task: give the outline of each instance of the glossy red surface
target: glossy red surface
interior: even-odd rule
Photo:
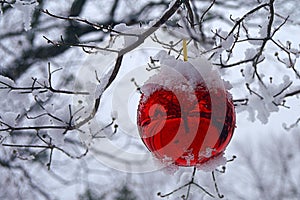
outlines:
[[[213,91],[209,91],[204,84],[199,84],[194,89],[192,97],[190,93],[185,91],[170,91],[162,87],[153,92],[150,96],[142,94],[138,108],[137,121],[140,135],[144,143],[153,154],[157,158],[163,161],[165,159],[171,159],[173,163],[179,166],[194,166],[205,162],[223,152],[230,141],[232,137],[235,126],[235,115],[234,106],[229,93],[221,89],[217,89]]]

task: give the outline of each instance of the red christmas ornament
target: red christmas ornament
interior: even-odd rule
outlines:
[[[162,161],[166,160],[171,161],[176,165],[181,166],[193,166],[200,165],[217,156],[223,153],[225,149],[232,137],[235,125],[235,113],[231,95],[222,87],[223,81],[207,66],[204,71],[199,70],[202,65],[208,65],[202,61],[199,62],[197,59],[193,61],[194,64],[177,60],[171,57],[168,57],[163,60],[159,60],[162,64],[161,71],[149,79],[142,88],[142,93],[138,107],[137,122],[140,135],[145,145],[153,154],[157,158]]]

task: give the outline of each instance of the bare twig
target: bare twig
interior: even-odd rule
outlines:
[[[61,69],[59,69],[52,71],[50,69],[50,63],[48,63],[48,84],[44,83],[39,83],[37,79],[33,77],[33,81],[32,86],[28,87],[22,87],[16,86],[0,81],[0,90],[3,89],[1,90],[7,89],[11,91],[18,91],[21,93],[31,93],[36,90],[37,92],[38,90],[40,94],[41,93],[48,91],[52,91],[50,92],[55,93],[70,95],[87,95],[91,94],[88,92],[74,91],[66,90],[62,90],[53,88],[52,83],[52,74],[60,70]],[[38,85],[40,86],[36,86],[36,83],[40,84]]]
[[[187,191],[186,195],[182,195],[182,197],[184,200],[188,200],[190,194],[191,186],[193,185],[199,188],[200,189],[209,196],[215,198],[215,196],[209,192],[204,188],[195,182],[196,167],[194,167],[192,174],[191,180],[187,183],[177,188],[170,192],[165,194],[161,194],[161,192],[157,193],[158,196],[162,198],[168,197],[178,191],[186,187],[187,187]]]
[[[220,194],[217,184],[214,171],[212,171],[212,176],[215,188],[216,191],[219,198],[224,198],[224,195]]]

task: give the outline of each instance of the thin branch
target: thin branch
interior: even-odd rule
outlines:
[[[82,44],[70,43],[63,41],[65,40],[58,41],[54,41],[50,39],[45,36],[42,37],[48,42],[46,43],[49,43],[53,45],[58,47],[61,46],[66,46],[70,47],[74,46],[75,47],[79,47],[84,48],[82,49],[86,51],[84,52],[87,52],[86,48],[93,49],[97,50],[110,52],[117,53],[120,51],[116,50],[104,47],[104,48],[96,46],[97,45]]]
[[[263,4],[262,4],[249,11],[245,14],[238,20],[236,22],[228,34],[229,35],[233,34],[234,30],[245,20],[245,18],[261,9],[265,7],[268,7],[269,5],[269,3],[265,3]]]
[[[299,90],[291,91],[293,92],[286,93],[284,97],[289,97],[294,96],[300,94],[300,88]]]
[[[300,122],[300,118],[298,118],[294,123],[288,126],[284,125],[286,126],[283,126],[284,129],[288,131],[293,128],[297,127]]]
[[[233,63],[229,64],[225,64],[221,62],[222,63],[213,63],[213,65],[220,66],[222,68],[228,68],[241,65],[242,64],[244,64],[250,62],[254,60],[254,58],[250,58],[250,59],[243,60]]]
[[[254,94],[260,98],[262,101],[264,98],[262,96],[250,88],[250,84],[248,83],[244,84],[246,85],[246,87],[249,91],[250,95]]]
[[[209,192],[204,188],[198,184],[196,183],[195,182],[196,167],[194,167],[192,174],[191,180],[187,183],[175,189],[170,192],[165,194],[161,194],[161,192],[158,192],[157,195],[162,198],[168,197],[178,191],[188,186],[186,195],[182,195],[182,198],[185,200],[187,200],[189,198],[191,186],[194,185],[203,191],[204,193],[213,198],[215,198],[215,196]]]
[[[176,0],[173,5],[173,6],[169,8],[159,20],[150,28],[137,37],[137,41],[126,47],[120,50],[117,58],[111,75],[109,78],[108,82],[104,88],[104,91],[110,86],[115,79],[121,67],[123,56],[127,53],[133,50],[137,47],[141,45],[144,41],[147,38],[151,35],[173,15],[184,1],[180,0]],[[97,112],[100,104],[101,95],[95,99],[94,108],[91,114],[86,118],[85,119],[78,123],[76,127],[78,128],[85,124],[93,118]]]
[[[4,146],[9,147],[24,148],[44,148],[42,149],[46,148],[49,148],[49,146],[43,145],[38,145],[34,144],[30,145],[18,144],[13,144],[5,143],[1,145]]]
[[[274,97],[274,98],[280,95],[281,94],[291,86],[293,82],[292,81],[283,88],[281,88],[283,89],[276,94],[272,96]]]
[[[220,194],[217,184],[214,171],[212,171],[212,176],[215,188],[215,189],[217,193],[219,198],[224,198],[224,195]]]
[[[33,85],[30,87],[20,87],[11,85],[6,83],[2,81],[0,81],[0,85],[1,84],[5,86],[0,87],[0,89],[8,89],[11,91],[18,91],[21,93],[31,93],[35,90],[37,90],[41,93],[43,93],[47,91],[48,90],[52,92],[52,93],[56,93],[70,95],[88,95],[91,93],[87,92],[75,91],[63,90],[55,89],[50,86],[45,85],[41,86],[34,86],[35,82],[36,84],[37,79],[34,79]]]
[[[191,180],[191,183],[194,183],[194,180],[196,172],[196,167],[194,167]],[[191,186],[191,184],[189,184],[188,187],[185,199],[188,199],[189,197]]]
[[[209,11],[210,11],[214,4],[215,4],[216,0],[212,0],[211,4],[209,6],[203,13],[200,18],[199,23],[201,24],[203,22],[204,18]]]
[[[41,12],[46,14],[52,17],[59,19],[71,21],[75,21],[83,23],[92,27],[96,29],[96,30],[100,30],[106,33],[111,33],[120,34],[126,36],[138,36],[135,34],[127,33],[123,33],[115,30],[109,25],[105,26],[100,24],[91,22],[85,19],[84,19],[77,17],[73,17],[71,16],[67,17],[56,15],[52,13],[50,13],[46,8],[45,10],[41,10]],[[70,44],[70,46],[75,46],[72,44]],[[45,36],[44,38],[46,39]],[[50,39],[49,41],[51,41]]]

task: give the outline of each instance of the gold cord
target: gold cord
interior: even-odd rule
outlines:
[[[186,39],[183,39],[183,53],[184,61],[187,61],[188,60],[187,51],[187,43]]]

